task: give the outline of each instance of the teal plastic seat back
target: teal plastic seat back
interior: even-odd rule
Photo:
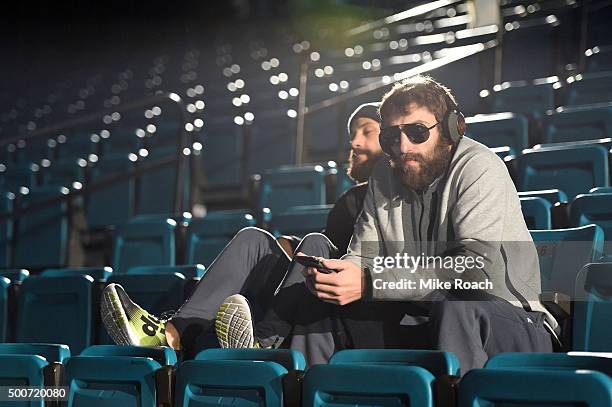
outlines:
[[[511,149],[510,154],[515,154],[528,147],[528,122],[525,116],[512,113],[500,113],[496,114],[484,114],[466,118],[466,136],[475,140],[491,148],[508,146]]]
[[[573,355],[565,353],[525,353],[510,352],[498,354],[489,359],[485,365],[485,369],[501,369],[524,370],[574,370],[581,369],[598,371],[606,374],[612,377],[612,359],[610,358],[587,355]]]
[[[22,282],[27,278],[29,277],[29,271],[25,269],[7,269],[5,270],[0,270],[0,276],[8,278],[12,283],[17,282]]]
[[[433,406],[432,385],[434,378],[428,371],[420,367],[406,366],[372,365],[349,365],[337,364],[335,365],[317,365],[310,367],[305,376],[303,388],[303,406],[319,407],[344,405],[363,406]]]
[[[162,366],[151,358],[137,357],[105,356],[101,357],[75,356],[68,359],[65,369],[69,392],[68,407],[90,407],[115,406],[138,407],[155,407],[156,401],[155,372]]]
[[[125,274],[130,268],[138,266],[175,266],[175,234],[176,222],[172,219],[166,219],[164,220],[154,221],[130,222],[122,226],[117,230],[113,258],[113,269],[116,274]]]
[[[44,368],[49,364],[42,356],[36,355],[21,355],[0,355],[0,386],[30,386],[36,388],[40,388],[45,386],[44,375]],[[33,402],[29,404],[25,403],[21,405],[44,407],[44,403],[42,400],[38,402]],[[19,404],[11,403],[8,405],[17,405]]]
[[[28,355],[38,355],[44,358],[47,362],[51,363],[55,362],[64,363],[65,360],[70,357],[70,350],[67,345],[59,344],[31,343],[2,343],[0,346],[0,355],[13,355],[17,354]]]
[[[274,212],[281,213],[294,206],[309,205],[325,205],[325,172],[323,166],[309,166],[307,167],[283,167],[273,170],[269,170],[263,173],[262,189],[260,199],[260,208],[268,207]]]
[[[11,282],[8,278],[4,277],[0,277],[0,341],[6,341],[8,332],[9,318],[8,308],[9,298],[9,294],[8,292]]]
[[[608,72],[599,72],[597,73],[583,74],[581,79],[574,82],[568,85],[567,106],[576,106],[593,104],[611,102],[610,90],[612,89],[612,75]]]
[[[186,245],[186,262],[192,264],[200,263],[208,267],[221,251],[230,241],[238,231],[246,227],[255,226],[256,222],[255,218],[250,213],[243,211],[220,211],[208,213],[204,218],[191,220],[187,230]]]
[[[274,362],[279,364],[288,370],[306,370],[306,363],[304,357],[299,351],[288,349],[232,349],[213,348],[203,350],[196,355],[195,360],[238,360],[265,361]]]
[[[92,331],[92,295],[93,279],[89,276],[74,276],[72,277],[29,277],[22,284],[18,304],[18,318],[16,332],[16,341],[32,343],[58,343],[68,345],[71,351],[76,354],[91,343]]]
[[[91,276],[95,280],[101,280],[106,281],[112,274],[112,267],[83,267],[81,268],[71,268],[49,269],[44,270],[40,275],[44,277],[63,277],[76,276],[87,275]]]
[[[186,279],[201,278],[205,273],[206,269],[203,265],[199,264],[195,264],[193,265],[167,266],[150,266],[134,267],[128,270],[128,274],[170,274],[179,273],[183,275]]]
[[[571,296],[574,292],[576,277],[585,264],[598,260],[602,254],[604,239],[603,230],[597,225],[588,225],[582,227],[566,229],[546,230],[535,230],[530,232],[537,249],[539,257],[542,291],[547,292],[559,292]]]
[[[141,357],[150,358],[162,365],[176,365],[177,361],[177,356],[174,350],[165,346],[136,346],[114,345],[94,345],[86,348],[81,352],[79,356],[84,356],[105,357],[110,356],[133,357]]]
[[[67,205],[66,201],[60,201],[43,208],[29,212],[20,217],[15,237],[14,259],[13,264],[20,267],[29,267],[62,266],[66,264],[68,237],[68,228]],[[55,198],[60,198],[68,193],[68,189],[64,187],[47,186],[33,189],[26,194],[19,197],[19,207],[24,208]]]
[[[603,229],[606,240],[606,246],[604,250],[604,254],[612,254],[612,192],[607,193],[595,193],[578,195],[571,204],[569,217],[571,226],[581,226],[589,224],[597,224]]]
[[[304,236],[309,233],[322,231],[326,226],[329,213],[333,206],[331,205],[315,205],[311,206],[303,206],[293,207],[281,214],[272,216],[275,231],[282,235],[289,235]]]
[[[42,185],[63,185],[71,188],[74,182],[78,182],[84,185],[86,169],[88,162],[83,158],[76,159],[60,160],[52,162],[50,166],[42,170]]]
[[[462,379],[458,399],[458,407],[497,406],[548,406],[603,407],[612,405],[612,379],[603,373],[594,371],[548,370],[473,369]]]
[[[11,257],[10,254],[10,244],[13,233],[13,220],[9,218],[9,219],[0,220],[0,267],[5,268],[10,266]],[[10,192],[0,192],[0,214],[3,215],[12,213],[14,206],[15,194]]]
[[[522,154],[517,157],[517,186],[520,191],[538,190],[556,188],[563,190],[571,200],[580,193],[585,193],[593,187],[609,185],[608,152],[604,147],[597,145],[585,145],[572,148],[547,148],[524,150]]]
[[[546,190],[528,191],[518,192],[519,198],[528,197],[539,197],[544,199],[548,201],[552,205],[558,202],[565,203],[568,201],[567,195],[562,191],[558,189],[550,189]]]
[[[389,349],[352,349],[336,352],[329,361],[329,364],[365,364],[388,365],[401,365],[422,367],[428,371],[435,377],[439,377],[445,375],[460,375],[460,365],[456,356],[450,352],[423,350]]]
[[[612,107],[605,108],[595,108],[567,109],[561,112],[547,114],[544,118],[544,143],[553,143],[601,139],[612,136]]]
[[[177,371],[175,391],[175,407],[206,407],[216,405],[230,405],[240,407],[277,407],[283,405],[283,396],[282,377],[288,372],[285,368],[273,362],[200,360],[193,360],[182,363]]]
[[[492,111],[497,112],[511,112],[528,115],[536,118],[540,117],[547,111],[555,108],[554,95],[554,90],[551,83],[542,83],[544,84],[513,85],[493,93]]]
[[[584,282],[584,287],[576,286],[576,300],[574,304],[573,323],[573,339],[572,348],[579,351],[600,352],[608,352],[612,351],[612,315],[612,263],[593,263],[585,266],[581,273],[578,284]]]
[[[523,197],[519,198],[524,219],[529,230],[542,229],[552,229],[551,205],[549,201],[539,197]]]

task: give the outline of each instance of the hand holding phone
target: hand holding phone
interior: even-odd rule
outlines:
[[[330,269],[324,266],[319,259],[313,256],[300,255],[296,255],[294,258],[298,263],[306,267],[310,267],[314,268],[323,273],[327,274],[336,272],[336,270]]]

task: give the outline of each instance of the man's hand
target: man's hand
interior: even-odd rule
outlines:
[[[326,302],[338,305],[345,305],[358,300],[362,298],[365,282],[364,272],[360,267],[352,262],[345,260],[326,259],[320,258],[320,260],[325,267],[337,271],[329,274],[321,272],[314,268],[309,267],[304,270],[304,274],[306,281],[306,285],[313,295]]]

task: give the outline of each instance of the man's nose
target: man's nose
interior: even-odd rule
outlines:
[[[410,152],[414,152],[414,148],[415,144],[411,142],[407,136],[404,132],[401,132],[400,137],[400,151],[403,155]]]

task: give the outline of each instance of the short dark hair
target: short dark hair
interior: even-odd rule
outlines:
[[[402,114],[406,112],[406,107],[413,103],[422,107],[428,108],[434,115],[438,121],[443,121],[449,107],[447,104],[447,98],[450,98],[453,103],[456,103],[455,98],[448,87],[434,80],[432,77],[424,75],[417,75],[410,78],[397,82],[390,91],[385,94],[382,99],[380,109],[380,115],[383,120],[390,115],[397,114]]]

